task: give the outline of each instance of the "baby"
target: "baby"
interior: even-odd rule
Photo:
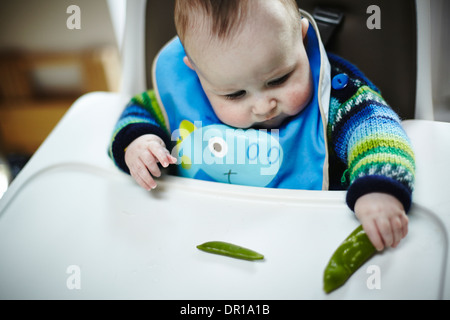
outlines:
[[[308,129],[304,142],[293,146],[310,150],[312,157],[323,154],[327,161],[320,163],[320,169],[330,173],[330,185],[337,185],[335,177],[343,177],[343,188],[347,188],[347,203],[354,212],[377,250],[397,246],[408,231],[408,219],[406,213],[410,207],[414,176],[414,154],[397,116],[387,105],[374,85],[357,69],[344,60],[331,54],[325,56],[329,68],[326,74],[332,84],[329,93],[328,105],[322,106],[318,97],[321,86],[313,51],[321,46],[314,44],[314,27],[306,18],[302,18],[295,0],[176,0],[175,21],[178,35],[186,54],[182,60],[187,67],[194,71],[219,123],[235,128],[280,129],[280,139],[285,138],[287,130],[297,130],[293,137],[306,134],[304,129],[314,122],[314,130]],[[139,185],[148,190],[156,188],[155,178],[161,175],[160,166],[165,167],[178,162],[169,151],[170,132],[164,132],[148,110],[155,102],[146,105],[143,99],[134,99],[124,112],[114,133],[110,151],[111,156],[122,170],[129,172]],[[303,166],[304,156],[290,156],[285,165]],[[139,110],[139,120],[127,121],[133,110]],[[321,140],[326,141],[323,147],[316,146]]]

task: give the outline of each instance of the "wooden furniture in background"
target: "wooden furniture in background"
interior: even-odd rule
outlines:
[[[78,52],[56,53],[26,53],[14,52],[0,53],[0,137],[3,154],[17,153],[30,155],[34,153],[75,100],[82,95],[88,92],[99,91],[118,91],[120,65],[117,50],[112,47]]]

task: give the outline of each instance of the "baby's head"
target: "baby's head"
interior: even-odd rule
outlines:
[[[295,0],[176,0],[175,21],[178,34],[186,51],[185,63],[197,73],[203,88],[216,114],[221,121],[233,127],[244,128],[254,127],[275,128],[288,118],[297,115],[309,102],[312,92],[312,81],[310,67],[303,42],[309,25],[307,20],[301,19]]]

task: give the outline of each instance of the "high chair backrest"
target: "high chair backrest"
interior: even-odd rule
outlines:
[[[363,73],[380,89],[384,97],[394,110],[404,118],[414,118],[416,79],[416,25],[415,4],[414,0],[303,0],[298,1],[304,9],[312,13],[318,7],[335,9],[344,15],[343,22],[338,27],[327,44],[326,49],[348,60],[360,68]]]
[[[431,85],[431,77],[429,69],[430,58],[427,54],[427,36],[421,33],[427,31],[427,22],[429,25],[429,0],[299,0],[299,7],[311,13],[318,7],[335,9],[343,13],[344,18],[326,45],[327,50],[344,57],[359,67],[380,89],[386,100],[403,119],[420,118],[432,118]],[[122,91],[132,95],[151,87],[151,70],[154,59],[160,49],[176,34],[173,19],[174,0],[108,0],[111,8],[118,5],[126,6],[126,16],[124,25],[117,33],[122,52],[123,72]],[[120,30],[124,30],[121,38]],[[114,9],[112,18],[114,24]]]

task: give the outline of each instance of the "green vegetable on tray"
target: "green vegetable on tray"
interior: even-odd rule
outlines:
[[[330,260],[324,272],[324,292],[329,293],[343,285],[347,280],[358,268],[375,254],[376,250],[361,225],[352,232],[336,250]]]
[[[263,255],[252,250],[239,246],[230,243],[219,241],[210,241],[212,242],[207,242],[197,246],[197,248],[203,251],[210,253],[222,255],[235,258],[247,260],[259,260],[264,259]]]

